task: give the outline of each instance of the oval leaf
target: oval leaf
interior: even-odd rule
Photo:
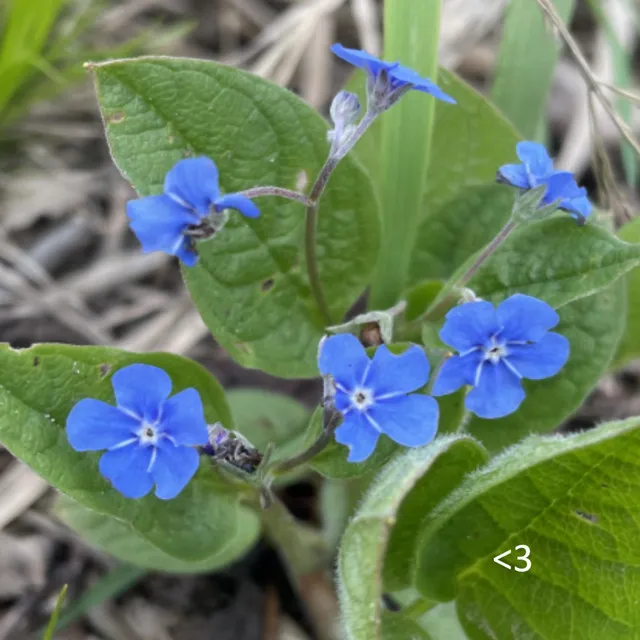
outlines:
[[[54,509],[57,516],[65,523],[81,535],[84,540],[124,562],[161,572],[184,573],[209,572],[230,564],[245,554],[256,541],[259,534],[259,526],[242,528],[212,555],[200,562],[185,562],[165,553],[136,533],[131,526],[112,517],[90,510],[64,495],[59,495]]]
[[[633,638],[640,625],[640,610],[635,604],[640,597],[640,564],[638,500],[640,485],[640,418],[606,424],[588,432],[567,437],[532,437],[495,458],[490,464],[467,477],[455,492],[428,516],[420,546],[416,585],[425,597],[442,601],[457,599],[457,609],[465,630],[474,638],[534,637],[551,640],[576,636],[575,620],[580,621],[594,638]],[[502,561],[515,568],[509,570],[493,560],[502,553]],[[529,556],[530,567],[522,556]]]
[[[174,392],[194,386],[199,392],[205,408],[205,417],[209,423],[219,420],[228,426],[232,426],[230,414],[222,389],[215,379],[200,365],[179,356],[168,354],[135,354],[103,347],[78,347],[62,345],[40,345],[24,350],[15,350],[5,345],[0,348],[0,441],[17,457],[21,459],[55,487],[84,506],[126,522],[144,539],[172,557],[189,562],[204,560],[219,553],[243,529],[257,530],[258,524],[255,514],[239,504],[239,497],[231,487],[214,473],[208,460],[203,458],[198,473],[177,498],[164,502],[151,494],[139,500],[127,499],[116,491],[98,471],[99,453],[80,453],[73,450],[67,440],[65,430],[66,418],[71,408],[82,398],[91,397],[114,403],[110,377],[117,369],[135,362],[151,364],[164,369],[172,379]]]
[[[401,515],[396,526],[406,527],[405,531],[394,532],[397,537],[394,544],[406,544],[405,553],[412,557],[416,519],[427,513],[411,513],[403,508],[408,499],[415,506],[432,507],[459,483],[463,475],[476,467],[486,459],[484,451],[478,443],[468,436],[445,436],[424,447],[410,450],[396,457],[388,464],[370,488],[359,509],[347,528],[343,537],[338,559],[339,593],[344,624],[349,640],[378,640],[383,638],[381,600],[383,589],[382,575],[386,549],[397,517]],[[404,574],[404,562],[397,563],[398,559],[394,552],[394,565],[402,568],[397,575]],[[428,486],[432,495],[428,496],[424,489]]]
[[[327,157],[326,124],[319,115],[292,93],[251,74],[212,62],[164,57],[114,61],[92,66],[111,151],[118,167],[141,195],[160,193],[166,172],[182,157],[206,154],[218,164],[222,186],[227,193],[266,184],[292,189],[301,181],[312,182]],[[304,263],[303,240],[305,213],[303,205],[278,198],[257,199],[262,216],[251,221],[234,212],[224,230],[198,247],[202,259],[195,268],[183,270],[189,290],[210,331],[239,363],[283,377],[316,376],[316,352],[324,328],[310,296]],[[321,277],[335,321],[339,321],[367,284],[377,256],[380,224],[378,207],[369,178],[353,159],[346,158],[337,169],[322,199],[318,220],[317,251]]]

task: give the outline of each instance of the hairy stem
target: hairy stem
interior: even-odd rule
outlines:
[[[312,201],[305,194],[295,191],[274,186],[258,186],[237,193],[250,199],[263,196],[275,196],[299,202],[307,206],[312,206]]]
[[[323,418],[323,429],[320,435],[311,446],[297,455],[274,466],[272,472],[276,475],[280,475],[306,463],[320,453],[326,447],[339,423],[340,413],[334,410],[325,410]]]
[[[458,295],[458,291],[465,286],[483,264],[507,238],[517,226],[517,222],[510,220],[493,239],[481,252],[463,275],[458,280],[453,286],[451,291],[434,306],[427,310],[420,320],[428,320],[438,316],[440,312],[450,304],[454,296]]]
[[[354,147],[356,143],[373,122],[378,114],[368,111],[350,136],[333,155],[329,156],[316,179],[309,194],[306,214],[305,235],[305,247],[308,278],[312,294],[326,326],[334,324],[325,296],[319,272],[316,250],[318,208],[320,199],[329,180],[331,175],[343,157]]]

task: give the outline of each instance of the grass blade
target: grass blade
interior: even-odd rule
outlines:
[[[511,3],[507,11],[491,94],[491,98],[494,103],[514,125],[525,139],[539,139],[545,130],[544,121],[548,93],[550,89],[554,71],[560,52],[551,30],[545,23],[542,12],[536,2],[519,0]],[[554,0],[554,6],[564,21],[568,22],[573,12],[575,0]]]
[[[371,308],[381,309],[391,307],[398,299],[405,284],[411,252],[419,221],[429,156],[435,103],[435,99],[417,92],[409,92],[388,112],[381,116],[382,140],[380,155],[381,178],[380,191],[382,207],[383,237],[377,272],[371,291]],[[437,55],[440,20],[440,0],[421,0],[415,3],[404,0],[386,0],[384,4],[384,59],[391,61],[397,60],[419,72],[424,77],[437,78]]]
[[[67,590],[68,585],[64,585],[60,592],[57,600],[56,605],[47,627],[44,635],[43,640],[53,640],[53,635],[55,631],[58,619]]]

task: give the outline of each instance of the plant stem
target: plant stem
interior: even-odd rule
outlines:
[[[450,292],[434,306],[427,310],[421,319],[422,321],[435,317],[450,303],[453,296],[468,283],[482,265],[496,250],[507,238],[517,226],[517,222],[510,220],[509,221],[485,248],[481,252],[467,270],[452,287]]]
[[[306,260],[309,283],[313,297],[322,316],[325,327],[334,324],[325,296],[319,272],[316,250],[318,208],[320,199],[331,175],[341,160],[355,145],[359,139],[373,122],[378,114],[368,111],[364,116],[352,134],[337,151],[334,155],[330,155],[322,168],[313,185],[309,194],[306,214],[305,235],[305,244]]]
[[[295,191],[274,186],[258,186],[240,192],[236,195],[241,195],[250,198],[265,196],[275,196],[299,202],[307,206],[312,206],[312,201],[305,194]]]
[[[338,425],[340,414],[336,410],[329,411],[325,410],[325,415],[323,419],[323,429],[320,435],[311,446],[297,455],[274,466],[273,471],[275,475],[279,475],[291,470],[307,462],[320,453],[326,447]]]

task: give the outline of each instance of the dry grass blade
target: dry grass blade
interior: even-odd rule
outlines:
[[[18,461],[14,461],[7,466],[0,476],[0,530],[20,515],[45,494],[49,487],[48,483],[33,472],[29,467]]]
[[[624,139],[629,143],[636,153],[640,156],[640,143],[636,140],[627,124],[620,118],[604,91],[603,87],[593,73],[588,63],[575,40],[569,31],[563,20],[559,17],[551,0],[536,0],[555,28],[571,53],[588,87],[592,91],[605,112],[615,125]]]
[[[351,0],[351,8],[360,43],[363,49],[374,55],[380,55],[382,51],[380,20],[378,5],[374,0]]]

